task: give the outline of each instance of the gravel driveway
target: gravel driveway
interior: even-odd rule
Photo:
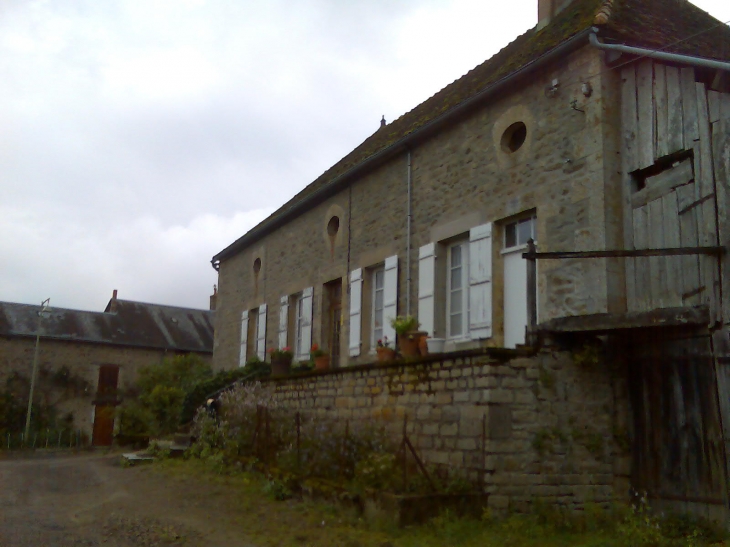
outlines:
[[[215,486],[192,480],[176,480],[158,473],[147,465],[126,469],[119,467],[119,455],[66,455],[0,460],[0,547],[61,547],[84,546],[133,547],[172,546],[181,545],[188,547],[201,546],[252,547],[241,535],[240,526],[236,526],[236,518]]]

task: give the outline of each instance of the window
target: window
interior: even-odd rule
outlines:
[[[384,300],[385,278],[385,270],[383,266],[372,270],[372,311],[371,342],[370,347],[375,348],[378,340],[382,340],[384,333]]]
[[[466,333],[466,328],[469,323],[468,316],[468,294],[469,290],[468,281],[468,245],[466,241],[462,241],[448,245],[447,258],[447,338],[456,338],[463,337]]]
[[[536,241],[536,215],[516,221],[506,225],[504,233],[504,249],[526,245],[529,239]]]
[[[299,356],[303,354],[306,348],[302,348],[304,319],[303,312],[303,299],[301,293],[294,297],[295,302],[294,323],[295,344],[294,347],[296,355]]]
[[[445,338],[456,341],[483,340],[492,336],[492,223],[486,223],[472,228],[464,236],[427,244],[419,247],[418,278],[418,318],[422,329],[435,338]]]

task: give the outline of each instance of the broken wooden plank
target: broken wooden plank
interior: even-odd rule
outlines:
[[[712,140],[713,146],[712,154],[715,179],[715,186],[717,206],[718,238],[718,244],[722,246],[730,246],[730,216],[728,212],[730,205],[730,119],[724,118],[712,124],[713,134]],[[720,282],[722,299],[721,306],[723,322],[730,322],[730,256],[722,256],[720,264]]]
[[[622,69],[622,122],[623,134],[622,159],[624,166],[624,172],[629,173],[638,169],[638,154],[637,145],[638,131],[636,77],[634,65],[630,65]]]
[[[677,165],[662,172],[645,180],[645,187],[632,195],[631,200],[632,208],[641,207],[654,200],[660,198],[671,191],[678,186],[686,184],[692,181],[694,177],[692,163],[689,158]]]
[[[663,219],[662,230],[664,235],[663,240],[663,247],[676,248],[681,247],[679,225],[679,219],[677,203],[677,196],[675,192],[671,192],[661,198]],[[682,307],[683,281],[682,262],[683,258],[675,256],[664,256],[664,262],[666,270],[667,288],[667,300],[664,307]]]
[[[720,93],[712,90],[708,90],[707,93],[708,102],[709,116],[710,123],[714,123],[720,120]]]
[[[636,74],[637,96],[638,130],[637,146],[638,150],[638,169],[642,169],[653,165],[655,161],[655,136],[656,126],[653,96],[653,64],[651,60],[645,60],[639,63]]]
[[[684,247],[698,247],[697,222],[695,208],[690,205],[694,203],[695,193],[694,184],[678,187],[676,191],[679,215],[680,245]],[[682,258],[683,280],[683,287],[682,296],[684,305],[700,305],[700,288],[699,255],[687,255]]]
[[[635,249],[634,241],[632,210],[630,204],[631,195],[634,189],[634,180],[631,174],[636,168],[636,144],[637,126],[635,72],[634,64],[622,68],[621,107],[621,119],[622,135],[621,144],[622,178],[623,232],[625,249]],[[625,264],[626,288],[627,301],[630,307],[636,300],[636,294],[635,265],[633,260],[627,260]]]
[[[668,123],[669,115],[667,103],[668,99],[667,95],[666,72],[666,66],[658,63],[654,65],[654,91],[655,105],[656,133],[655,137],[656,141],[655,158],[660,158],[669,154],[668,141]]]
[[[667,276],[664,257],[650,257],[649,259],[651,302],[653,308],[659,307],[660,308],[668,307]],[[655,200],[647,204],[648,212],[648,220],[649,248],[664,248],[663,212],[661,200]]]
[[[667,93],[667,153],[672,154],[681,150],[685,149],[683,135],[684,131],[683,126],[682,99],[679,70],[675,67],[665,66]]]
[[[683,132],[684,148],[687,149],[691,147],[693,142],[699,139],[699,134],[697,118],[697,105],[694,68],[682,68],[680,71],[680,82],[682,98]]]
[[[643,311],[651,309],[652,296],[651,289],[650,265],[648,257],[635,260],[636,296],[636,306],[632,309]],[[648,206],[633,209],[633,222],[635,243],[636,249],[648,249],[650,245],[649,233]]]
[[[700,306],[698,307],[685,307],[656,309],[649,311],[640,311],[624,313],[608,313],[566,317],[553,319],[540,324],[538,328],[540,332],[561,333],[590,332],[598,333],[626,329],[699,325],[707,325],[709,314],[707,308]]]

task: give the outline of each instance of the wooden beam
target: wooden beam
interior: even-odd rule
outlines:
[[[687,255],[720,255],[724,253],[724,247],[720,246],[710,246],[706,247],[691,247],[669,248],[624,250],[580,251],[568,251],[523,253],[521,257],[527,260],[553,259],[607,258],[636,257],[680,256]]]
[[[706,306],[694,307],[667,308],[641,312],[615,313],[610,313],[565,317],[553,319],[540,324],[537,330],[547,333],[597,333],[628,329],[659,327],[669,327],[699,325],[707,325],[709,321],[709,311]]]
[[[694,178],[692,163],[691,159],[686,159],[676,166],[666,170],[654,176],[648,177],[645,182],[646,186],[641,190],[633,194],[631,198],[632,208],[640,207],[667,194],[677,187],[691,182]]]

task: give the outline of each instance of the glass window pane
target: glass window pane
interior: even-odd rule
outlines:
[[[462,268],[451,269],[450,276],[450,290],[452,291],[461,289],[462,285]]]
[[[450,336],[458,336],[462,334],[462,316],[460,313],[458,314],[451,315],[450,320]]]
[[[526,244],[528,240],[532,237],[532,219],[525,219],[527,220],[520,221],[517,227],[518,233],[518,245]]]
[[[451,268],[457,267],[461,265],[461,245],[451,246]]]
[[[512,247],[517,245],[516,232],[516,227],[515,223],[511,223],[505,227],[505,247]]]
[[[456,291],[452,291],[450,297],[450,313],[461,313],[462,309],[462,293],[461,289]]]
[[[382,310],[383,306],[384,294],[383,290],[377,290],[375,294],[375,304],[374,306],[376,310],[378,309]]]
[[[377,270],[375,273],[375,282],[374,284],[376,289],[382,289],[384,285],[384,270],[380,269],[382,270]]]

